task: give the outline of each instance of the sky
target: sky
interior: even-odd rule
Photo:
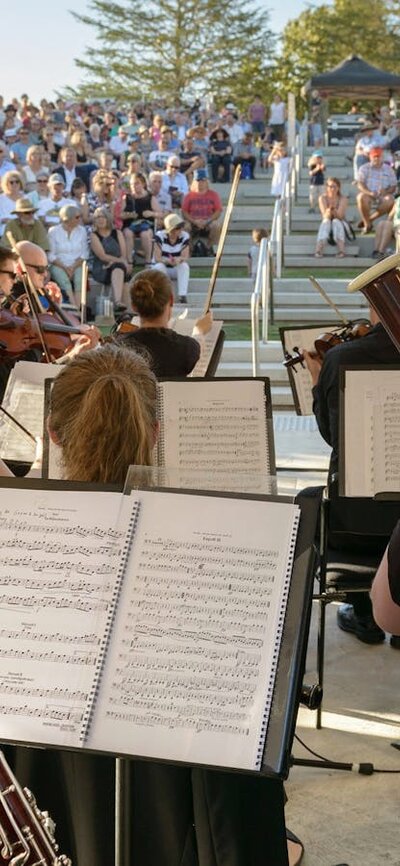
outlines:
[[[87,45],[94,45],[94,32],[91,28],[76,21],[71,14],[71,10],[84,14],[89,12],[89,0],[12,0],[8,7],[10,16],[10,36],[7,35],[6,22],[3,14],[3,34],[0,58],[0,92],[8,102],[14,95],[18,98],[25,92],[37,104],[42,97],[54,99],[56,91],[68,86],[77,86],[83,75],[74,63],[74,58],[83,55]],[[270,28],[276,32],[281,31],[289,19],[295,18],[310,4],[304,0],[260,0],[260,4],[270,10]],[[313,5],[319,5],[324,0],[313,0]]]

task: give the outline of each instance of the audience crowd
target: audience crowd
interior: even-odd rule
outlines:
[[[182,250],[211,256],[219,237],[222,203],[217,191],[209,188],[209,178],[216,184],[229,183],[235,166],[240,165],[243,178],[253,179],[257,158],[265,166],[277,135],[284,137],[285,105],[277,93],[269,109],[257,95],[244,115],[230,101],[219,110],[203,110],[198,102],[190,108],[180,105],[171,107],[162,101],[123,106],[108,100],[73,102],[43,100],[36,107],[26,94],[6,105],[0,96],[0,243],[7,247],[13,241],[31,240],[48,253],[52,275],[61,287],[65,300],[78,301],[82,261],[88,259],[97,281],[112,287],[115,302],[121,300],[121,284],[131,273],[133,264],[156,264],[177,278],[180,299],[187,297],[188,266],[182,259]],[[171,234],[165,226],[165,217],[176,215]]]

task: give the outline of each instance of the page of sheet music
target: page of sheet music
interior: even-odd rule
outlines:
[[[223,325],[223,321],[213,321],[211,328],[205,335],[201,335],[193,334],[193,330],[196,323],[196,319],[182,318],[179,317],[174,320],[173,328],[179,333],[189,336],[193,336],[200,344],[200,356],[195,366],[189,375],[189,378],[194,377],[202,377],[206,375],[207,369],[219,335]]]
[[[163,396],[163,414],[161,420],[160,442],[163,447],[159,464],[181,469],[239,473],[243,471],[251,472],[262,471],[269,475],[270,466],[268,434],[266,416],[265,385],[263,381],[251,380],[213,380],[209,382],[163,382],[158,384]]]
[[[0,565],[0,738],[51,744],[79,745],[79,735],[100,652],[103,646],[103,635],[113,602],[116,577],[133,504],[129,497],[114,493],[57,491],[2,488],[0,492],[1,511],[0,542],[2,553]]]
[[[62,367],[55,364],[45,364],[23,361],[18,361],[12,370],[8,381],[2,404],[7,411],[21,423],[34,436],[43,436],[44,379],[58,375]],[[11,460],[33,461],[35,454],[35,446],[4,414],[0,412],[0,456]]]
[[[347,370],[345,376],[345,496],[373,496],[378,492],[400,491],[397,455],[400,451],[400,370]]]
[[[400,370],[382,372],[381,384],[378,390],[378,399],[373,408],[373,423],[374,435],[373,439],[374,479],[374,493],[389,492],[400,493]]]
[[[262,718],[272,686],[271,670],[275,667],[277,641],[291,545],[300,510],[295,504],[140,491],[140,507],[137,531],[129,559],[93,725],[87,741],[88,748],[220,766],[256,768]]]
[[[295,389],[300,409],[300,415],[313,415],[313,408],[312,385],[310,373],[307,368],[298,363],[292,371],[292,375],[289,378],[292,390]],[[322,333],[321,325],[315,328],[309,327],[302,329],[291,330],[289,329],[284,331],[284,348],[292,355],[297,347],[308,351],[314,351],[314,342]],[[329,328],[332,329],[332,323]]]

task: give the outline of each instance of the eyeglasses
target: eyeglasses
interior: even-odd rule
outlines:
[[[31,267],[35,272],[39,274],[43,274],[45,273],[49,270],[49,266],[30,264],[32,263],[25,263],[26,268],[27,267]]]
[[[13,271],[5,269],[0,269],[0,273],[8,275],[13,281],[15,281],[17,277],[17,274]]]
[[[48,179],[46,178],[37,178],[37,182],[40,183],[46,183],[46,184],[48,183]]]
[[[18,184],[22,185],[21,184],[21,181],[18,179],[9,179],[8,183],[11,185]]]
[[[325,185],[329,188],[337,188],[336,185],[337,184],[329,184],[329,183]]]

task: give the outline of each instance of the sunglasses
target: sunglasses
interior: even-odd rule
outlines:
[[[27,267],[31,267],[35,272],[39,274],[43,274],[47,272],[50,268],[48,266],[31,264],[32,263],[25,263],[26,268]]]
[[[18,184],[22,185],[21,184],[21,180],[17,179],[11,179],[7,182],[11,185]]]
[[[17,274],[13,271],[5,269],[0,269],[0,273],[8,275],[14,282],[17,277]]]

